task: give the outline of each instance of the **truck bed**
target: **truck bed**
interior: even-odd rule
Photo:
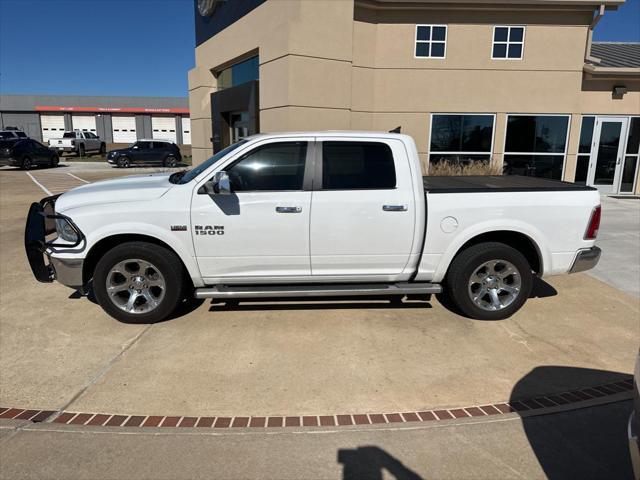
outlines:
[[[596,189],[583,185],[542,178],[527,176],[424,176],[423,180],[425,192],[433,194],[442,193],[453,193],[504,192],[577,191],[590,191]]]

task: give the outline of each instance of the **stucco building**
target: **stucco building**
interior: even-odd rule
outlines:
[[[442,161],[462,162],[485,161],[504,168],[504,172],[551,177],[595,185],[605,193],[640,193],[638,146],[640,139],[640,44],[592,43],[592,34],[602,16],[621,5],[624,0],[522,0],[518,1],[390,0],[195,0],[196,32],[196,67],[189,72],[189,94],[194,162],[202,161],[218,149],[242,137],[255,132],[339,129],[388,131],[398,127],[415,139],[426,173],[430,163]]]

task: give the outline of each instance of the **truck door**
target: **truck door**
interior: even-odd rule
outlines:
[[[192,204],[192,224],[194,244],[198,263],[202,276],[208,279],[228,279],[237,277],[246,282],[254,278],[259,281],[269,277],[286,281],[284,277],[310,275],[309,242],[309,226],[311,195],[312,155],[312,138],[299,138],[266,140],[224,168],[230,178],[232,191],[230,195],[209,195],[195,189]]]
[[[352,275],[367,276],[400,274],[408,263],[413,243],[416,210],[408,156],[402,142],[394,140],[379,140],[367,141],[336,138],[319,142],[321,164],[314,182],[310,232],[312,275]]]

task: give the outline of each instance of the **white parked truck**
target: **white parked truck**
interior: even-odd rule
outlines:
[[[60,156],[65,152],[74,152],[79,156],[83,156],[87,153],[93,152],[103,154],[106,152],[106,143],[93,133],[76,130],[72,131],[64,132],[62,138],[53,138],[48,140],[49,147],[58,152]]]
[[[253,135],[221,151],[202,164],[188,171],[133,176],[88,184],[31,205],[25,232],[26,250],[35,278],[46,283],[54,280],[83,291],[91,284],[98,302],[111,316],[126,322],[154,322],[168,317],[186,297],[228,299],[279,297],[392,296],[443,294],[461,313],[476,319],[502,319],[515,313],[531,294],[534,277],[583,271],[596,265],[601,250],[594,246],[600,219],[600,197],[594,188],[539,178],[499,176],[475,177],[422,177],[419,158],[412,137],[395,133],[313,132]]]

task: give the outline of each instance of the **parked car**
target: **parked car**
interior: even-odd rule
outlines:
[[[6,129],[2,130],[0,130],[0,139],[24,138],[28,138],[28,135],[23,131],[16,128],[7,127]]]
[[[102,154],[106,153],[106,143],[93,133],[76,130],[64,132],[61,138],[48,139],[49,147],[55,150],[61,155],[66,152],[74,152],[80,157],[90,152],[96,152]]]
[[[37,141],[29,138],[23,139],[14,138],[10,139],[0,139],[0,166],[6,165],[17,166],[23,169],[27,170],[36,166],[42,166],[57,167],[59,162],[58,154]]]
[[[169,140],[149,139],[142,139],[127,148],[110,151],[107,155],[107,162],[118,167],[125,168],[135,165],[162,165],[166,167],[175,167],[181,162],[182,158],[179,148],[176,144]]]
[[[266,297],[382,295],[386,297],[445,293],[463,314],[474,319],[493,320],[509,317],[519,310],[531,293],[534,277],[579,272],[592,268],[599,261],[600,249],[594,245],[601,216],[599,191],[586,186],[533,177],[422,177],[420,160],[412,138],[398,133],[312,132],[303,134],[263,134],[245,138],[189,171],[127,177],[86,185],[32,204],[26,223],[25,246],[33,273],[40,282],[57,281],[83,291],[90,282],[98,302],[111,316],[126,322],[153,322],[166,318],[186,296],[225,299]],[[45,233],[56,231],[57,239],[45,244]]]
[[[635,479],[640,479],[640,382],[640,352],[639,350],[636,360],[633,383],[633,410],[629,419],[628,426],[628,436],[630,455]]]

